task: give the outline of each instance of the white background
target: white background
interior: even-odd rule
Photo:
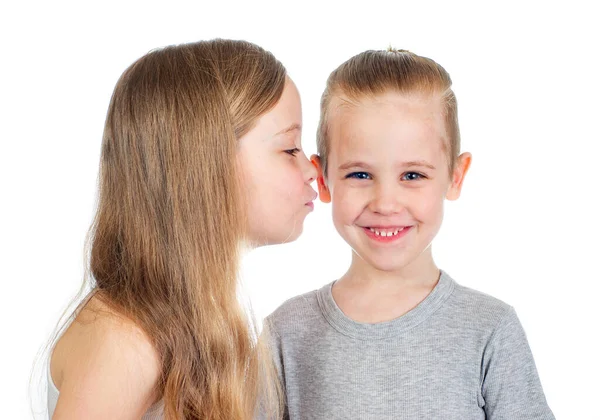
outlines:
[[[364,1],[357,3],[322,0],[318,4],[278,2],[111,2],[17,2],[0,8],[0,202],[0,323],[0,418],[9,419],[31,418],[26,391],[33,359],[83,278],[83,241],[93,214],[102,127],[111,92],[121,72],[133,61],[154,47],[217,37],[249,39],[271,51],[283,62],[302,93],[304,116],[303,144],[308,153],[314,153],[319,98],[329,72],[349,57],[366,49],[403,48],[435,59],[450,72],[458,99],[463,149],[473,153],[474,161],[459,202],[448,203],[444,225],[433,246],[436,262],[462,284],[489,293],[513,305],[525,326],[549,404],[559,419],[600,419],[597,407],[600,374],[598,238],[600,234],[599,177],[600,64],[598,58],[598,15],[588,2],[495,2],[442,2]],[[288,297],[317,288],[343,274],[351,254],[331,225],[329,207],[319,202],[305,224],[305,234],[294,244],[257,250],[246,258],[243,274],[257,317],[264,317]]]

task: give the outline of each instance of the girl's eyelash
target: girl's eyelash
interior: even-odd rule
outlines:
[[[295,148],[291,149],[285,150],[285,153],[287,153],[293,156],[296,156],[297,153],[301,151],[300,150],[299,148]]]

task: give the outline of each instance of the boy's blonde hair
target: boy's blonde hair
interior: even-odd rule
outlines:
[[[365,51],[349,59],[330,74],[321,101],[320,121],[317,134],[317,148],[324,174],[326,177],[329,148],[328,124],[331,102],[334,97],[342,98],[344,102],[355,103],[367,97],[373,97],[390,91],[404,94],[439,95],[443,106],[449,144],[443,146],[448,148],[450,174],[454,169],[455,162],[460,150],[460,135],[457,116],[457,104],[455,95],[451,88],[452,80],[444,68],[431,59],[419,56],[406,50],[396,50],[391,48],[385,51]]]

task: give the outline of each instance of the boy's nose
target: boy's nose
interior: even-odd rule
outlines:
[[[371,201],[370,208],[371,211],[384,215],[394,214],[400,212],[403,208],[400,189],[390,185],[383,185],[379,184],[374,190],[374,195]]]

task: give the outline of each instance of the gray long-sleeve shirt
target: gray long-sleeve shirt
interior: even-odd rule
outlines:
[[[358,323],[346,317],[336,304],[331,294],[332,282],[320,289],[288,300],[267,318],[273,340],[273,348],[286,395],[286,417],[292,420],[378,419],[479,420],[548,420],[554,417],[546,402],[526,336],[513,308],[494,298],[459,285],[442,271],[439,282],[427,298],[407,314],[392,321],[374,324]]]

